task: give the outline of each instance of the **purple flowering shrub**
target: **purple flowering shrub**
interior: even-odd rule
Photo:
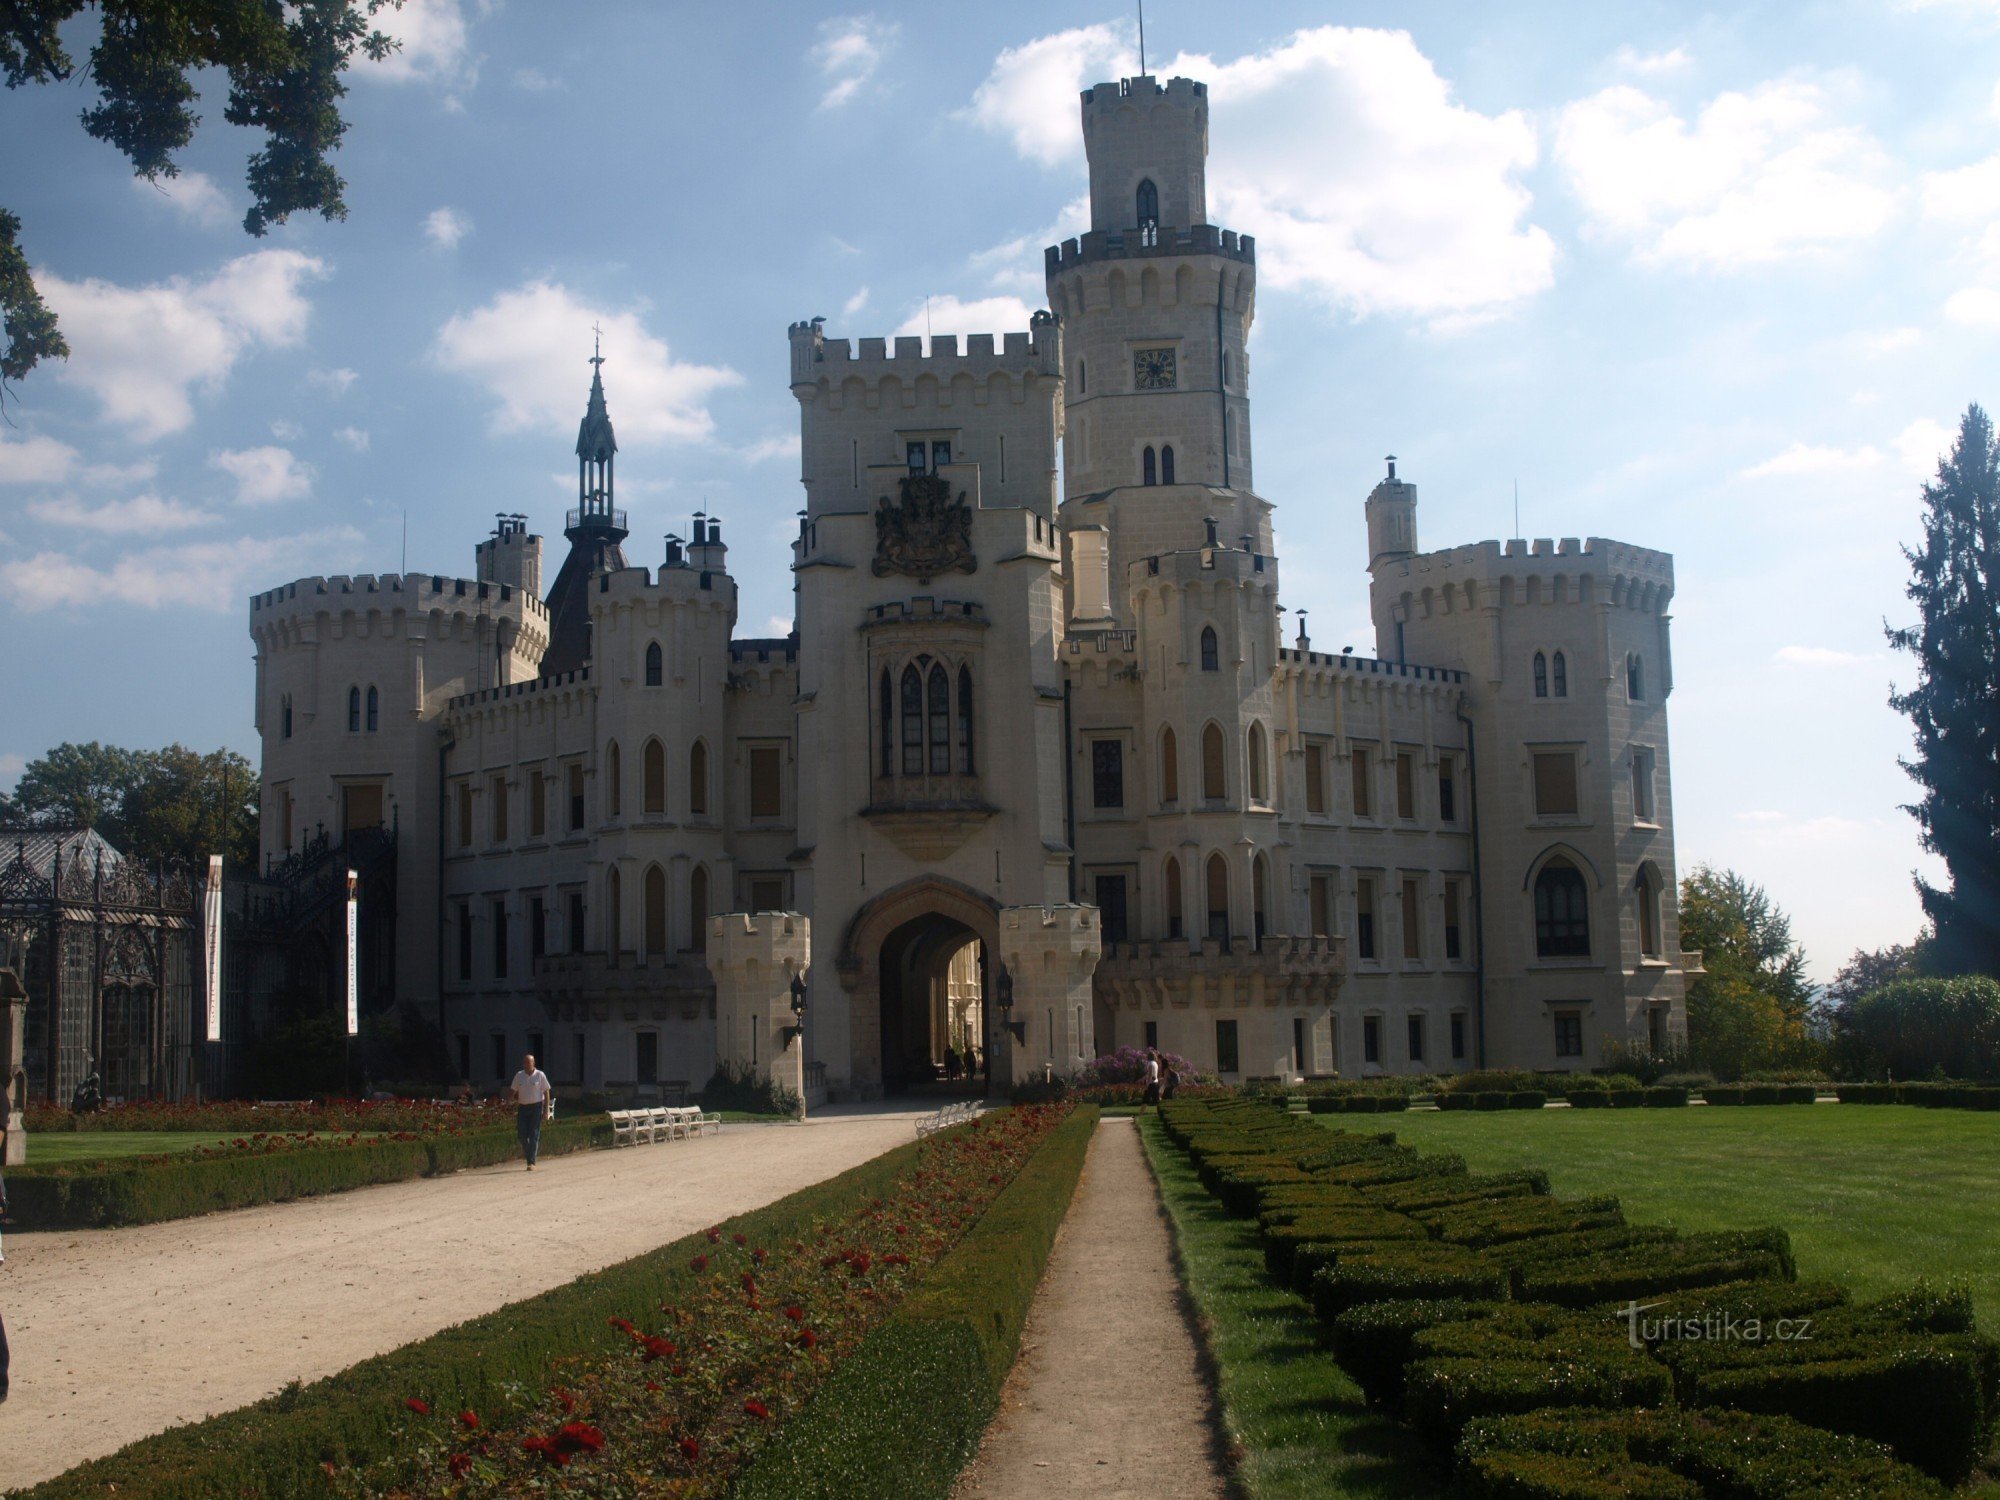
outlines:
[[[1073,1080],[1074,1086],[1080,1088],[1114,1084],[1134,1084],[1142,1081],[1146,1049],[1127,1046],[1098,1057],[1084,1067]],[[1219,1081],[1214,1074],[1201,1071],[1186,1058],[1163,1050],[1157,1050],[1163,1083],[1168,1068],[1178,1073],[1183,1086],[1214,1084]]]

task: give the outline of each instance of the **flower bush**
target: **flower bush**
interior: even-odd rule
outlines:
[[[1121,1047],[1115,1051],[1098,1057],[1081,1069],[1072,1081],[1076,1088],[1089,1088],[1097,1085],[1139,1083],[1143,1080],[1146,1052],[1143,1048]],[[1219,1082],[1214,1074],[1203,1072],[1183,1056],[1155,1049],[1161,1068],[1162,1080],[1168,1068],[1178,1072],[1183,1087],[1196,1084],[1211,1085]]]
[[[609,1317],[604,1337],[552,1360],[546,1387],[503,1386],[495,1410],[418,1416],[402,1429],[394,1458],[335,1472],[332,1494],[491,1497],[538,1493],[702,1497],[721,1494],[749,1458],[961,1239],[1069,1111],[1067,1107],[1026,1107],[983,1116],[927,1139],[892,1185],[841,1218],[818,1222],[794,1239],[768,1244],[712,1228],[688,1263],[689,1285],[674,1300]],[[430,1393],[411,1390],[401,1398],[411,1413]]]
[[[1136,1082],[1115,1084],[1079,1085],[1069,1096],[1080,1102],[1093,1103],[1102,1107],[1135,1106],[1144,1102],[1144,1086]],[[1177,1088],[1175,1098],[1231,1096],[1237,1091],[1225,1085],[1210,1083],[1184,1084]]]
[[[135,1100],[82,1115],[46,1101],[29,1101],[25,1123],[30,1133],[80,1131],[298,1134],[304,1132],[413,1132],[426,1135],[461,1134],[512,1122],[512,1110],[503,1103],[456,1104],[407,1099],[373,1101],[335,1098],[323,1101],[263,1105],[250,1101],[181,1102],[161,1100]]]

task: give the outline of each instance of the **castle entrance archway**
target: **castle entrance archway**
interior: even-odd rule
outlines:
[[[863,907],[850,924],[837,962],[841,980],[850,993],[852,1068],[857,1087],[868,1093],[985,1092],[996,1019],[987,1000],[987,976],[997,961],[997,904],[973,889],[938,877],[923,877],[888,892]]]

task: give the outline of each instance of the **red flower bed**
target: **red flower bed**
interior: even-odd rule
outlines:
[[[1068,1106],[1027,1106],[985,1116],[927,1139],[890,1194],[788,1243],[752,1244],[746,1235],[707,1231],[707,1253],[690,1258],[670,1301],[609,1319],[607,1338],[553,1360],[547,1391],[508,1415],[427,1416],[404,1430],[396,1458],[337,1473],[334,1492],[343,1495],[494,1497],[546,1492],[667,1495],[689,1500],[721,1494],[741,1466],[816,1386],[959,1241],[1066,1114]],[[426,1396],[414,1392],[406,1401],[413,1411]]]
[[[59,1105],[30,1100],[25,1122],[29,1132],[114,1131],[171,1131],[199,1133],[283,1134],[351,1132],[390,1133],[405,1131],[423,1135],[457,1135],[510,1122],[513,1111],[502,1103],[456,1105],[404,1099],[373,1101],[334,1099],[296,1104],[261,1105],[248,1101],[178,1102],[141,1099],[80,1116]]]

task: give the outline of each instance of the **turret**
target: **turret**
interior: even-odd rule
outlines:
[[[539,597],[541,592],[541,538],[528,532],[524,514],[502,513],[497,516],[494,533],[476,546],[476,577],[479,582],[495,583]]]
[[[588,661],[592,652],[588,585],[597,574],[627,567],[621,545],[628,533],[626,514],[613,505],[614,456],[617,448],[601,378],[601,347],[591,358],[594,371],[586,412],[580,425],[576,451],[579,461],[579,506],[567,513],[565,535],[571,547],[547,599],[551,621],[550,644],[539,668],[543,677],[574,670]]]
[[[1390,455],[1386,458],[1387,476],[1376,485],[1365,501],[1371,573],[1379,571],[1383,566],[1409,557],[1418,550],[1416,523],[1417,487],[1397,477],[1396,456]]]
[[[1183,228],[1206,223],[1205,162],[1208,146],[1207,85],[1179,77],[1162,87],[1150,75],[1097,84],[1082,93],[1082,120],[1091,187],[1092,230],[1112,232],[1162,227]]]

